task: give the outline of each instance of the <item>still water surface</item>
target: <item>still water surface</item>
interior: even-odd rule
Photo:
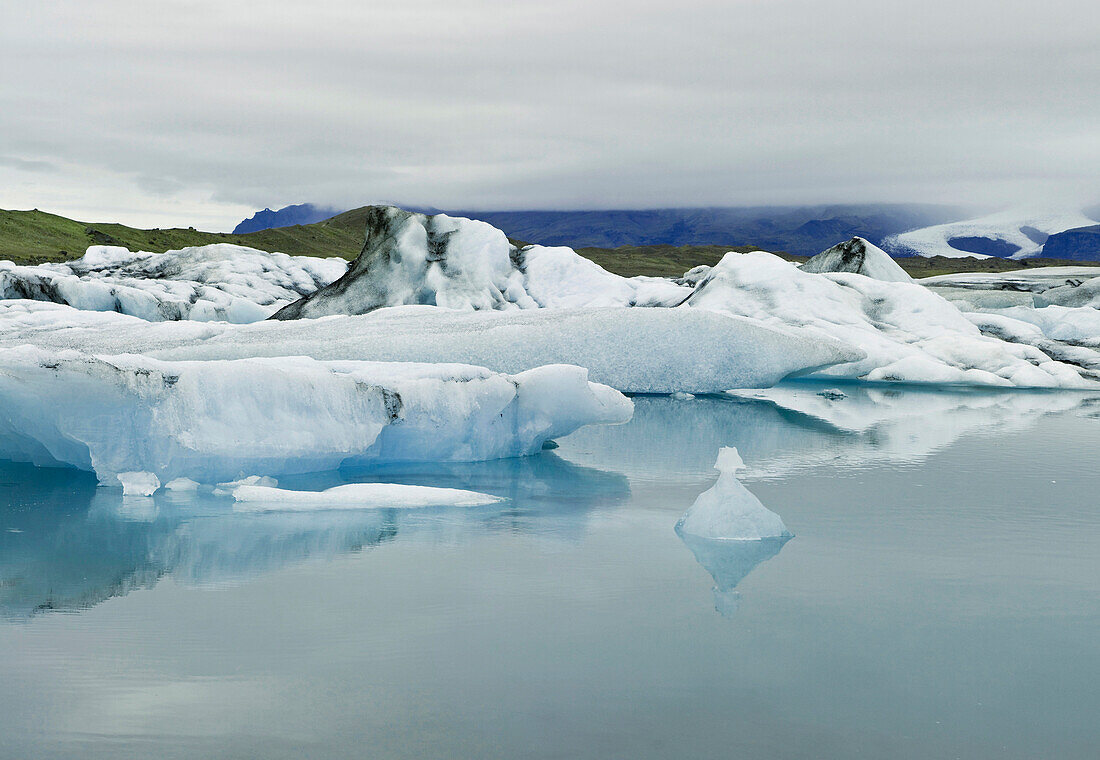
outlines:
[[[1100,745],[1100,404],[1067,394],[956,394],[845,388],[843,397],[796,385],[773,400],[636,398],[636,419],[624,427],[583,430],[536,457],[478,464],[412,466],[285,479],[285,487],[319,488],[361,479],[468,487],[510,497],[506,504],[476,509],[237,515],[226,498],[189,493],[128,500],[82,473],[0,463],[0,758],[288,757],[783,758],[1097,758]],[[716,477],[710,466],[721,445],[737,445],[750,468],[743,481],[796,535],[784,544],[685,543],[672,529],[679,516]]]

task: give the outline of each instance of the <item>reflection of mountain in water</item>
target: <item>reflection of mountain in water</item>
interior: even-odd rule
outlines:
[[[693,482],[709,476],[715,450],[735,445],[748,465],[746,476],[755,477],[785,473],[803,466],[839,465],[877,461],[903,462],[920,460],[970,433],[1025,429],[1043,415],[1080,407],[1085,396],[1074,392],[958,391],[888,388],[854,384],[828,386],[806,382],[738,394],[682,400],[664,397],[635,397],[635,418],[627,425],[584,428],[563,440],[559,454],[576,463],[621,471],[633,478],[681,479]]]
[[[426,536],[433,540],[462,541],[480,533],[505,532],[544,534],[558,540],[572,540],[582,535],[591,509],[623,502],[631,492],[624,476],[569,464],[549,452],[534,457],[481,463],[391,467],[354,480],[385,480],[436,485],[456,485],[510,497],[509,502],[485,508],[249,514],[232,512],[232,500],[203,493],[160,493],[154,498],[125,498],[115,489],[97,489],[93,474],[0,462],[0,617],[22,618],[44,610],[79,610],[138,588],[148,588],[166,574],[190,583],[234,582],[304,561],[323,561],[390,541]],[[289,487],[317,488],[342,482],[338,473],[286,480]]]
[[[741,581],[760,564],[775,556],[791,537],[787,536],[757,540],[732,540],[706,539],[679,533],[682,541],[692,552],[696,560],[712,577],[716,584],[714,588],[715,608],[721,614],[728,617],[737,611],[741,594],[735,589]]]

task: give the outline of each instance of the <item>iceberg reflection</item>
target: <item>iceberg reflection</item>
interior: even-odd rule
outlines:
[[[711,576],[715,583],[713,590],[716,610],[725,617],[733,616],[740,603],[740,593],[736,589],[742,580],[760,564],[776,556],[791,537],[785,536],[751,540],[734,540],[708,539],[677,532],[680,538],[693,554],[696,560]]]
[[[438,485],[460,484],[509,498],[507,502],[487,507],[414,510],[390,509],[249,514],[234,513],[232,499],[207,492],[162,492],[151,498],[124,497],[115,489],[97,488],[94,474],[68,469],[43,468],[0,461],[0,618],[22,619],[47,610],[79,611],[136,589],[153,587],[163,576],[194,584],[237,583],[293,564],[328,560],[396,540],[464,542],[477,535],[498,532],[537,534],[554,540],[575,541],[583,534],[593,508],[620,503],[630,497],[629,485],[623,476],[571,464],[548,452],[533,457],[466,464],[422,465],[404,469],[394,466],[370,474],[334,473],[297,477],[296,487],[319,488],[344,482],[344,478]]]
[[[635,396],[635,418],[627,425],[582,429],[562,441],[561,455],[579,464],[618,470],[633,478],[692,481],[709,476],[716,449],[736,446],[747,464],[746,477],[778,476],[809,466],[859,466],[871,462],[918,462],[969,434],[1025,430],[1044,415],[1081,408],[1089,395],[1075,392],[956,390],[887,387],[852,383],[824,384],[808,381],[787,383],[770,389],[685,399]]]

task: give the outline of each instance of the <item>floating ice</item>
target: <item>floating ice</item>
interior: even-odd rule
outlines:
[[[724,447],[719,452],[715,467],[720,473],[717,482],[709,489],[701,494],[676,524],[676,530],[681,534],[707,539],[735,540],[744,541],[791,536],[780,517],[766,508],[759,500],[740,483],[735,473],[745,466],[735,447]]]
[[[124,496],[150,496],[160,488],[160,481],[156,475],[150,472],[140,471],[142,472],[121,472],[117,474],[117,480],[121,483]]]
[[[1097,386],[1072,365],[1056,360],[1032,345],[1006,341],[983,334],[958,308],[918,283],[886,282],[848,273],[810,274],[771,254],[756,252],[744,254],[728,253],[700,283],[685,304],[689,306],[750,317],[774,325],[838,339],[867,352],[864,360],[820,370],[819,375],[881,381],[993,386],[1085,388]]]
[[[82,258],[67,263],[20,266],[0,260],[0,298],[40,300],[69,305],[79,309],[120,312],[149,320],[180,320],[247,322],[265,319],[279,308],[337,279],[345,272],[348,262],[338,258],[325,259],[266,252],[231,244],[216,244],[159,253],[133,252],[114,246],[91,246]]]
[[[409,509],[432,507],[468,507],[489,505],[503,500],[499,497],[467,490],[387,483],[357,483],[334,487],[323,491],[298,491],[258,485],[241,485],[233,490],[236,511],[301,511],[391,508]]]
[[[804,271],[814,273],[838,272],[860,274],[877,280],[895,282],[911,282],[912,278],[884,251],[863,238],[855,237],[849,241],[837,245],[813,257],[799,267]]]
[[[1067,266],[1063,267],[1040,267],[1026,270],[998,273],[962,273],[936,276],[922,279],[921,283],[964,309],[1005,308],[1014,306],[1041,307],[1052,305],[1071,307],[1091,306],[1100,309],[1100,267],[1084,266]]]
[[[673,304],[685,298],[688,291],[670,281],[656,278],[625,278],[608,272],[566,247],[513,246],[502,231],[484,222],[441,214],[431,216],[378,205],[366,211],[366,241],[362,252],[342,278],[282,309],[274,316],[279,320],[338,315],[358,315],[389,306],[422,304],[461,310],[493,310]]]
[[[0,303],[0,346],[37,345],[54,350],[72,348],[96,354],[141,354],[168,360],[236,359],[263,356],[310,356],[316,359],[464,363],[512,374],[548,364],[569,364],[588,368],[591,380],[631,393],[718,392],[732,388],[767,387],[790,375],[862,358],[862,352],[818,333],[801,335],[751,319],[694,309],[635,309],[611,308],[461,312],[427,306],[384,309],[360,316],[265,322],[241,326],[209,323],[143,323],[123,316],[81,312],[22,301]]]
[[[24,346],[0,351],[0,457],[43,464],[61,463],[95,471],[104,483],[123,473],[148,472],[165,482],[185,477],[208,483],[229,480],[246,471],[258,475],[327,470],[345,463],[363,462],[488,459],[537,452],[547,439],[563,436],[586,424],[623,423],[631,417],[632,403],[612,388],[589,382],[585,369],[569,366],[547,366],[510,376],[471,366],[356,362],[324,362],[304,357],[195,362],[161,361],[138,355],[94,356],[73,350],[53,351]]]

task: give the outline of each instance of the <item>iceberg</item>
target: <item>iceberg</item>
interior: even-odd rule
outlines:
[[[152,496],[161,486],[160,480],[153,472],[122,472],[117,474],[117,479],[121,484],[124,496]]]
[[[231,480],[245,474],[266,475],[327,470],[346,464],[433,460],[467,461],[536,453],[547,440],[569,434],[583,425],[624,423],[630,419],[633,404],[613,388],[589,382],[586,370],[570,366],[544,366],[511,376],[465,365],[317,361],[307,357],[202,361],[163,361],[135,354],[95,356],[75,350],[51,351],[29,345],[0,350],[0,457],[46,465],[62,464],[94,471],[103,483],[127,482],[140,489],[137,473],[151,474],[163,483],[185,478],[207,483]]]
[[[1026,270],[1000,273],[958,273],[925,278],[919,282],[963,309],[1004,308],[1015,306],[1042,307],[1051,305],[1100,308],[1100,267],[1088,266],[1066,266],[1062,267],[1040,267]]]
[[[955,306],[917,282],[886,282],[851,273],[809,273],[770,253],[729,253],[702,279],[684,305],[743,316],[793,331],[840,340],[865,352],[865,359],[820,370],[815,375],[866,380],[977,386],[1004,386],[1046,388],[1100,388],[1076,366],[1056,360],[1030,344],[1016,343],[985,335]]]
[[[790,533],[779,516],[765,507],[758,498],[746,489],[737,478],[737,472],[745,466],[735,447],[725,447],[720,450],[714,466],[719,472],[719,477],[715,485],[701,494],[675,525],[678,534],[713,540],[753,541],[768,538],[791,537]]]
[[[139,354],[162,360],[188,361],[307,356],[322,361],[439,362],[473,365],[511,374],[545,365],[567,364],[588,368],[590,380],[630,393],[712,393],[734,388],[769,387],[785,377],[863,358],[863,351],[820,334],[800,334],[753,319],[695,309],[645,309],[601,308],[463,312],[426,306],[384,308],[365,315],[242,324],[172,322],[148,323],[118,315],[84,312],[24,302],[0,302],[0,347],[30,344],[55,351],[74,349],[96,354]]]
[[[265,319],[281,307],[341,277],[348,265],[342,258],[320,258],[271,253],[233,244],[213,244],[159,253],[133,252],[118,246],[91,246],[82,258],[64,263],[23,266],[0,260],[0,298],[37,300],[69,305],[79,309],[120,312],[153,321],[170,320],[226,321],[241,323]]]
[[[394,508],[407,509],[434,507],[468,507],[489,505],[502,501],[501,497],[460,489],[386,483],[354,483],[318,491],[291,490],[259,485],[242,485],[233,490],[232,495],[236,502],[235,510],[254,512],[279,511],[313,511],[317,510]]]
[[[814,273],[839,272],[859,274],[878,280],[892,282],[912,282],[912,278],[884,251],[863,238],[855,237],[849,241],[837,245],[811,258],[799,267],[803,271]]]
[[[362,252],[342,277],[276,312],[274,318],[284,320],[336,315],[358,315],[389,306],[430,305],[459,310],[494,310],[675,304],[689,292],[671,281],[658,278],[626,278],[610,273],[566,247],[514,246],[502,231],[484,222],[441,214],[430,216],[385,206],[367,208],[365,242]]]

